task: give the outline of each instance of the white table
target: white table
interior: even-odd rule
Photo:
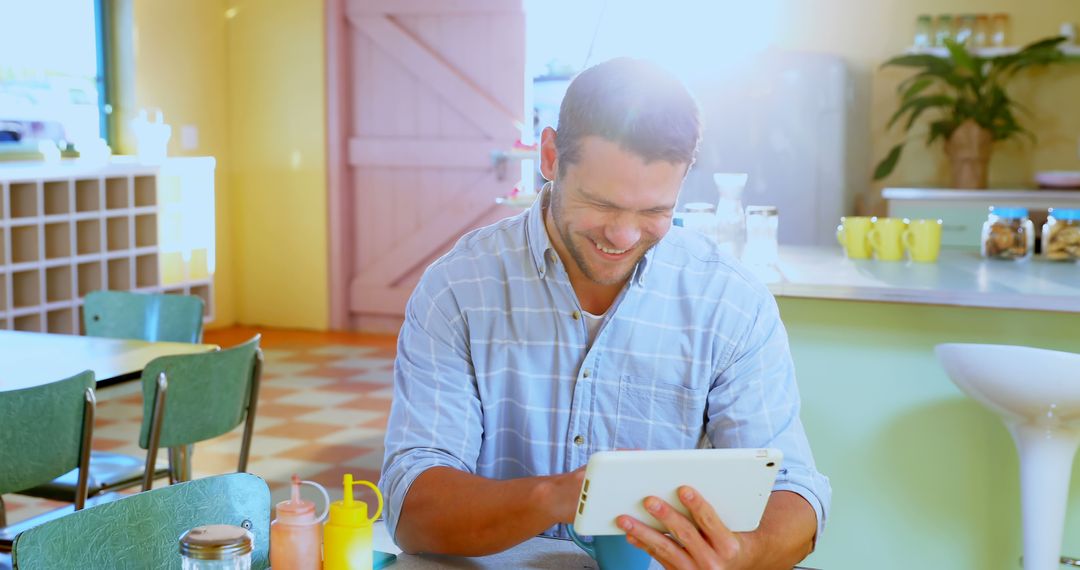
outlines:
[[[86,370],[94,370],[96,381],[101,382],[137,374],[152,360],[161,356],[203,353],[216,349],[216,345],[169,342],[153,342],[68,335],[11,331],[0,331],[0,391],[19,389],[52,382],[69,377]]]
[[[382,520],[374,524],[374,544],[376,550],[394,553],[398,556],[397,562],[387,568],[390,570],[433,569],[441,568],[519,570],[546,570],[551,569],[598,570],[598,564],[571,541],[552,538],[536,537],[508,550],[494,555],[472,558],[426,555],[414,555],[404,554],[392,541]],[[650,569],[660,569],[660,565],[654,561]]]

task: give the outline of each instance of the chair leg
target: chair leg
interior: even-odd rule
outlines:
[[[193,445],[190,444],[169,448],[169,474],[170,484],[192,480],[192,463]]]
[[[6,515],[6,511],[2,496],[0,496],[0,528],[7,526]]]
[[[85,508],[88,492],[87,486],[89,478],[91,449],[92,445],[92,435],[96,410],[96,402],[95,391],[91,388],[87,388],[85,392],[83,430],[80,450],[74,508],[76,511]]]
[[[161,428],[164,415],[167,387],[168,383],[166,374],[162,371],[156,380],[156,392],[151,413],[151,426],[147,450],[147,455],[143,480],[142,491],[151,490],[153,484],[154,472],[160,439]]]
[[[261,381],[261,375],[263,364],[263,355],[261,349],[256,349],[255,361],[253,368],[244,428],[242,438],[240,455],[238,465],[238,472],[246,472],[250,451],[252,438],[256,416],[256,412]]]

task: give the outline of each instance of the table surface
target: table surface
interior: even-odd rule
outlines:
[[[426,555],[414,555],[404,554],[392,541],[383,521],[377,521],[374,526],[374,545],[376,550],[397,554],[397,561],[388,567],[388,570],[435,569],[439,568],[544,570],[552,569],[598,570],[598,564],[571,541],[544,537],[536,537],[503,552],[489,556],[472,558]],[[661,569],[660,565],[654,561],[649,569]]]
[[[778,267],[752,268],[777,297],[792,297],[1013,309],[1074,313],[1080,312],[1080,264],[1052,262],[1040,259],[1023,262],[983,259],[976,251],[943,249],[938,263],[894,262],[846,259],[839,247],[781,246]]]
[[[100,382],[138,373],[152,360],[161,356],[202,353],[216,349],[217,345],[146,341],[11,331],[0,331],[0,391],[32,387],[66,378],[88,369],[94,371],[96,380]]]

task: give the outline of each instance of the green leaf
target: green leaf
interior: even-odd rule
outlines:
[[[929,95],[931,96],[918,97],[906,100],[890,119],[886,128],[891,128],[896,121],[905,113],[909,111],[913,111],[915,115],[921,114],[925,109],[935,107],[943,107],[951,106],[956,102],[953,98],[946,95]],[[910,122],[907,128],[910,128]]]
[[[879,180],[884,178],[890,174],[894,169],[901,155],[904,143],[900,143],[893,147],[886,157],[877,166],[874,173],[874,180]]]
[[[923,67],[929,69],[940,69],[943,65],[948,66],[939,57],[927,54],[912,54],[894,57],[883,63],[881,67],[892,66],[915,67]]]
[[[947,140],[948,138],[957,127],[957,123],[947,120],[939,120],[930,124],[929,135],[927,141],[928,146],[932,144],[936,139],[941,138]]]
[[[964,78],[955,74],[953,65],[940,57],[926,54],[912,54],[892,58],[883,63],[881,67],[892,66],[924,68],[919,75],[936,77],[949,84],[959,88],[963,87]]]
[[[963,45],[951,40],[946,40],[945,44],[956,67],[969,72],[974,75],[979,73],[979,68],[975,61]]]
[[[1022,53],[1039,50],[1045,50],[1052,49],[1057,50],[1061,44],[1067,40],[1068,38],[1064,36],[1055,36],[1034,42],[1022,48],[1019,53]]]
[[[933,78],[925,77],[916,81],[908,87],[906,91],[902,95],[902,100],[907,100],[912,98],[934,83]]]
[[[1067,39],[1061,36],[1057,36],[1034,42],[1026,46],[1016,53],[993,59],[993,66],[996,72],[1003,75],[1010,76],[1025,68],[1037,65],[1045,65],[1063,60],[1064,56],[1058,46]]]

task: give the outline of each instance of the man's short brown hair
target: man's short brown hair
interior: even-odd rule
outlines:
[[[566,167],[579,159],[580,140],[588,136],[597,136],[617,144],[623,149],[639,156],[646,162],[661,160],[692,165],[701,133],[698,105],[686,87],[673,75],[656,65],[640,59],[616,58],[586,69],[572,81],[561,104],[556,141],[560,176]]]

